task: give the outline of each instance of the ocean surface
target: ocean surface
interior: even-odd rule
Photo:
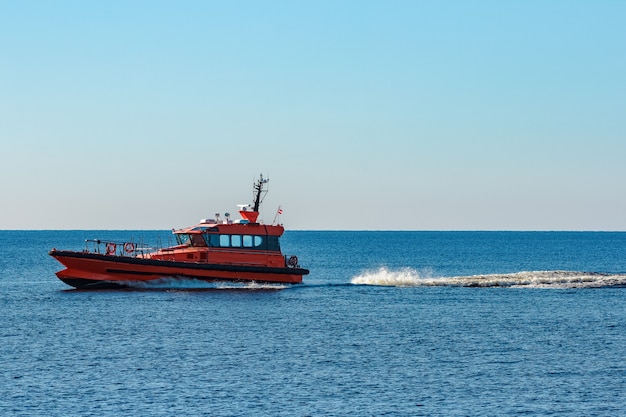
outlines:
[[[83,249],[85,239],[142,240],[167,244],[168,231],[0,231],[0,416],[538,416],[626,416],[626,233],[582,232],[373,232],[287,231],[281,242],[284,254],[297,254],[302,266],[311,270],[302,285],[215,285],[170,279],[152,286],[121,290],[75,291],[54,276],[61,266],[47,254],[50,249]]]

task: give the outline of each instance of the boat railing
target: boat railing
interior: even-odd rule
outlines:
[[[86,246],[84,252],[89,253],[101,254],[113,256],[120,256],[133,257],[142,256],[150,252],[157,250],[158,248],[146,245],[143,241],[137,242],[133,240],[127,241],[119,241],[96,239],[86,239],[85,244]]]

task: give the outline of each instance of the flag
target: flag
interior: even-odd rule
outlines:
[[[280,209],[279,207],[278,212],[279,215],[283,213],[283,211],[281,207]]]

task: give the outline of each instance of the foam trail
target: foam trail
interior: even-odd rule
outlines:
[[[231,290],[235,289],[252,290],[280,290],[288,287],[287,285],[281,284],[258,283],[253,281],[240,283],[234,282],[210,282],[194,279],[169,277],[171,278],[164,278],[143,282],[138,281],[125,284],[129,287],[138,289],[173,290]]]
[[[409,268],[405,268],[395,271],[388,270],[386,267],[380,267],[378,270],[365,272],[351,279],[351,284],[366,285],[393,286],[404,287],[424,286],[428,280],[421,276],[416,270]]]
[[[351,279],[351,284],[406,287],[443,286],[478,287],[514,287],[537,288],[585,288],[622,287],[626,286],[626,275],[619,275],[588,272],[564,271],[526,271],[508,274],[491,274],[467,276],[445,277],[437,277],[423,276],[416,270],[409,268],[405,268],[398,270],[392,270],[382,267],[374,271],[367,271]]]

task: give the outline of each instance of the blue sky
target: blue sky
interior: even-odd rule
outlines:
[[[0,1],[0,229],[165,229],[188,225],[251,200],[251,184],[261,171],[271,178],[261,217],[270,223],[279,204],[283,207],[282,221],[288,229],[453,230],[626,230],[626,1],[317,1],[313,2],[113,1],[24,1]]]

